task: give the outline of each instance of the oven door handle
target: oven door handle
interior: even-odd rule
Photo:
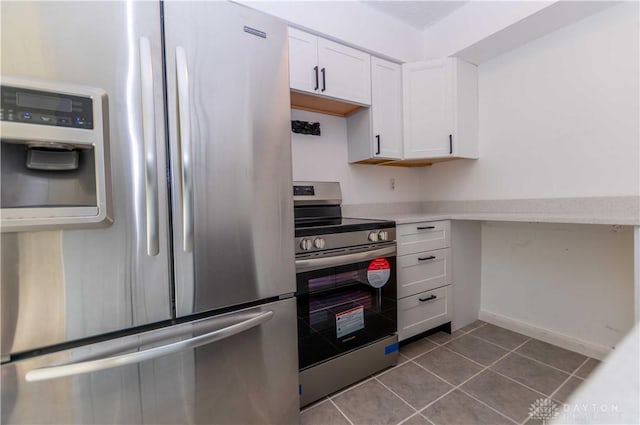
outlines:
[[[394,245],[369,251],[360,252],[327,257],[303,259],[296,260],[296,272],[299,273],[337,266],[350,264],[375,259],[380,257],[395,256],[396,252],[396,246]]]

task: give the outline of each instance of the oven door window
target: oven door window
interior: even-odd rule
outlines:
[[[396,257],[387,257],[297,274],[298,325],[300,362],[301,369],[331,358],[390,335],[397,331],[396,288]]]

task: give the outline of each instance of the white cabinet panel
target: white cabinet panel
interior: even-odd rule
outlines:
[[[408,224],[398,225],[396,229],[397,235],[397,244],[398,256],[445,248],[450,246],[450,222],[446,219],[445,221],[423,222]]]
[[[451,154],[449,136],[453,137],[453,96],[452,61],[447,59],[424,62],[405,64],[403,68],[404,89],[405,149],[404,157],[407,159],[442,157]]]
[[[403,64],[403,112],[404,134],[404,159],[453,158],[478,158],[478,107],[477,66],[456,58],[446,58],[434,60]]]
[[[320,68],[320,94],[367,105],[371,103],[370,55],[361,51],[318,37],[318,61]]]
[[[371,56],[371,107],[357,111],[347,118],[348,158],[350,163],[374,163],[385,162],[389,160],[398,160],[402,158],[403,143],[402,136],[402,78],[401,65]]]
[[[382,157],[392,159],[401,159],[403,151],[402,128],[402,69],[400,65],[375,57],[371,57],[371,78],[372,96],[371,100],[373,135],[373,153],[375,157]]]
[[[451,272],[451,252],[450,248],[401,256],[397,258],[398,288],[398,298],[402,298],[408,296],[413,295],[452,283]]]
[[[290,58],[289,65],[290,87],[292,89],[307,92],[315,92],[318,88],[318,82],[316,75],[318,60],[317,50],[318,46],[318,37],[293,28],[289,27],[289,54]]]
[[[398,326],[399,340],[403,340],[448,322],[451,320],[452,315],[451,284],[443,287],[404,298],[398,301],[398,309],[399,317]]]
[[[289,32],[289,56],[290,88],[297,91],[311,93],[368,106],[371,102],[371,82],[370,55],[363,52],[290,27]]]

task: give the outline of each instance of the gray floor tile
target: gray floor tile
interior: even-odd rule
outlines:
[[[500,415],[476,400],[461,392],[456,390],[436,402],[421,412],[425,416],[436,425],[450,425],[454,424],[475,425],[501,425],[514,424],[510,420]]]
[[[569,375],[547,366],[514,353],[512,353],[491,367],[491,369],[496,371],[532,388],[550,396],[569,376]]]
[[[329,400],[324,402],[302,412],[301,417],[301,425],[350,425],[347,420]]]
[[[589,358],[589,360],[575,372],[575,375],[582,378],[587,378],[593,371],[601,362],[598,360],[591,358]]]
[[[401,345],[400,350],[401,354],[408,358],[412,358],[424,353],[429,350],[434,349],[437,345],[430,341],[424,338],[423,338],[406,345]]]
[[[414,359],[414,361],[454,385],[458,385],[480,371],[482,367],[444,348],[438,348]]]
[[[472,379],[468,382],[461,386],[461,390],[467,392],[488,405],[506,415],[517,422],[521,422],[528,418],[529,408],[534,401],[543,397],[539,394],[521,385],[487,370]]]
[[[331,399],[349,419],[354,425],[383,424],[396,424],[416,412],[376,380],[373,379],[341,394]]]
[[[445,347],[465,356],[477,362],[486,366],[490,364],[502,356],[507,353],[507,351],[494,345],[469,335],[465,335],[446,344]]]
[[[431,425],[429,421],[423,417],[420,413],[418,413],[408,419],[404,422],[403,421],[401,425]]]
[[[559,388],[557,392],[551,397],[560,402],[566,402],[570,396],[584,381],[581,379],[575,377],[571,377],[563,386]]]
[[[477,320],[472,323],[460,329],[460,331],[465,332],[469,332],[482,326],[486,324],[486,322],[479,320]]]
[[[389,372],[377,378],[399,396],[418,410],[424,407],[453,388],[453,387],[437,377],[421,368],[412,362],[410,362],[395,368]]]
[[[521,353],[547,364],[567,372],[572,373],[588,357],[538,340],[532,339],[515,351]]]
[[[481,338],[498,345],[508,350],[512,350],[514,349],[529,339],[529,337],[523,335],[512,331],[489,324],[485,325],[471,332],[471,335]]]
[[[453,339],[458,337],[464,335],[465,333],[459,330],[458,330],[450,334],[443,332],[442,331],[428,336],[427,338],[432,341],[438,344],[443,344],[448,342]]]

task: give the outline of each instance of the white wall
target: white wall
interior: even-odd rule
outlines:
[[[517,223],[485,223],[482,227],[482,272],[481,311],[492,313],[586,343],[594,348],[610,349],[632,328],[634,319],[633,276],[633,231],[631,227],[584,225]]]
[[[436,58],[451,55],[499,31],[532,14],[538,12],[556,1],[544,1],[471,1],[466,4],[424,31],[422,35],[423,43],[423,58]]]
[[[251,1],[241,0],[240,3],[288,21],[296,26],[319,34],[328,36],[337,41],[393,59],[400,61],[413,61],[420,60],[422,56],[422,41],[421,32],[397,19],[384,14],[377,10],[357,1]]]
[[[420,186],[422,170],[393,167],[387,167],[368,165],[349,165],[348,160],[346,119],[328,115],[296,110],[292,110],[292,120],[320,122],[321,136],[304,135],[292,133],[293,180],[330,181],[341,181],[344,204],[359,204],[420,201],[424,195]],[[395,191],[390,188],[391,178],[395,179]]]
[[[632,2],[613,7],[480,65],[479,70],[479,121],[480,159],[476,161],[455,161],[433,165],[424,172],[424,195],[427,200],[448,200],[620,196],[640,195],[639,158],[640,135],[639,68],[639,3]]]

